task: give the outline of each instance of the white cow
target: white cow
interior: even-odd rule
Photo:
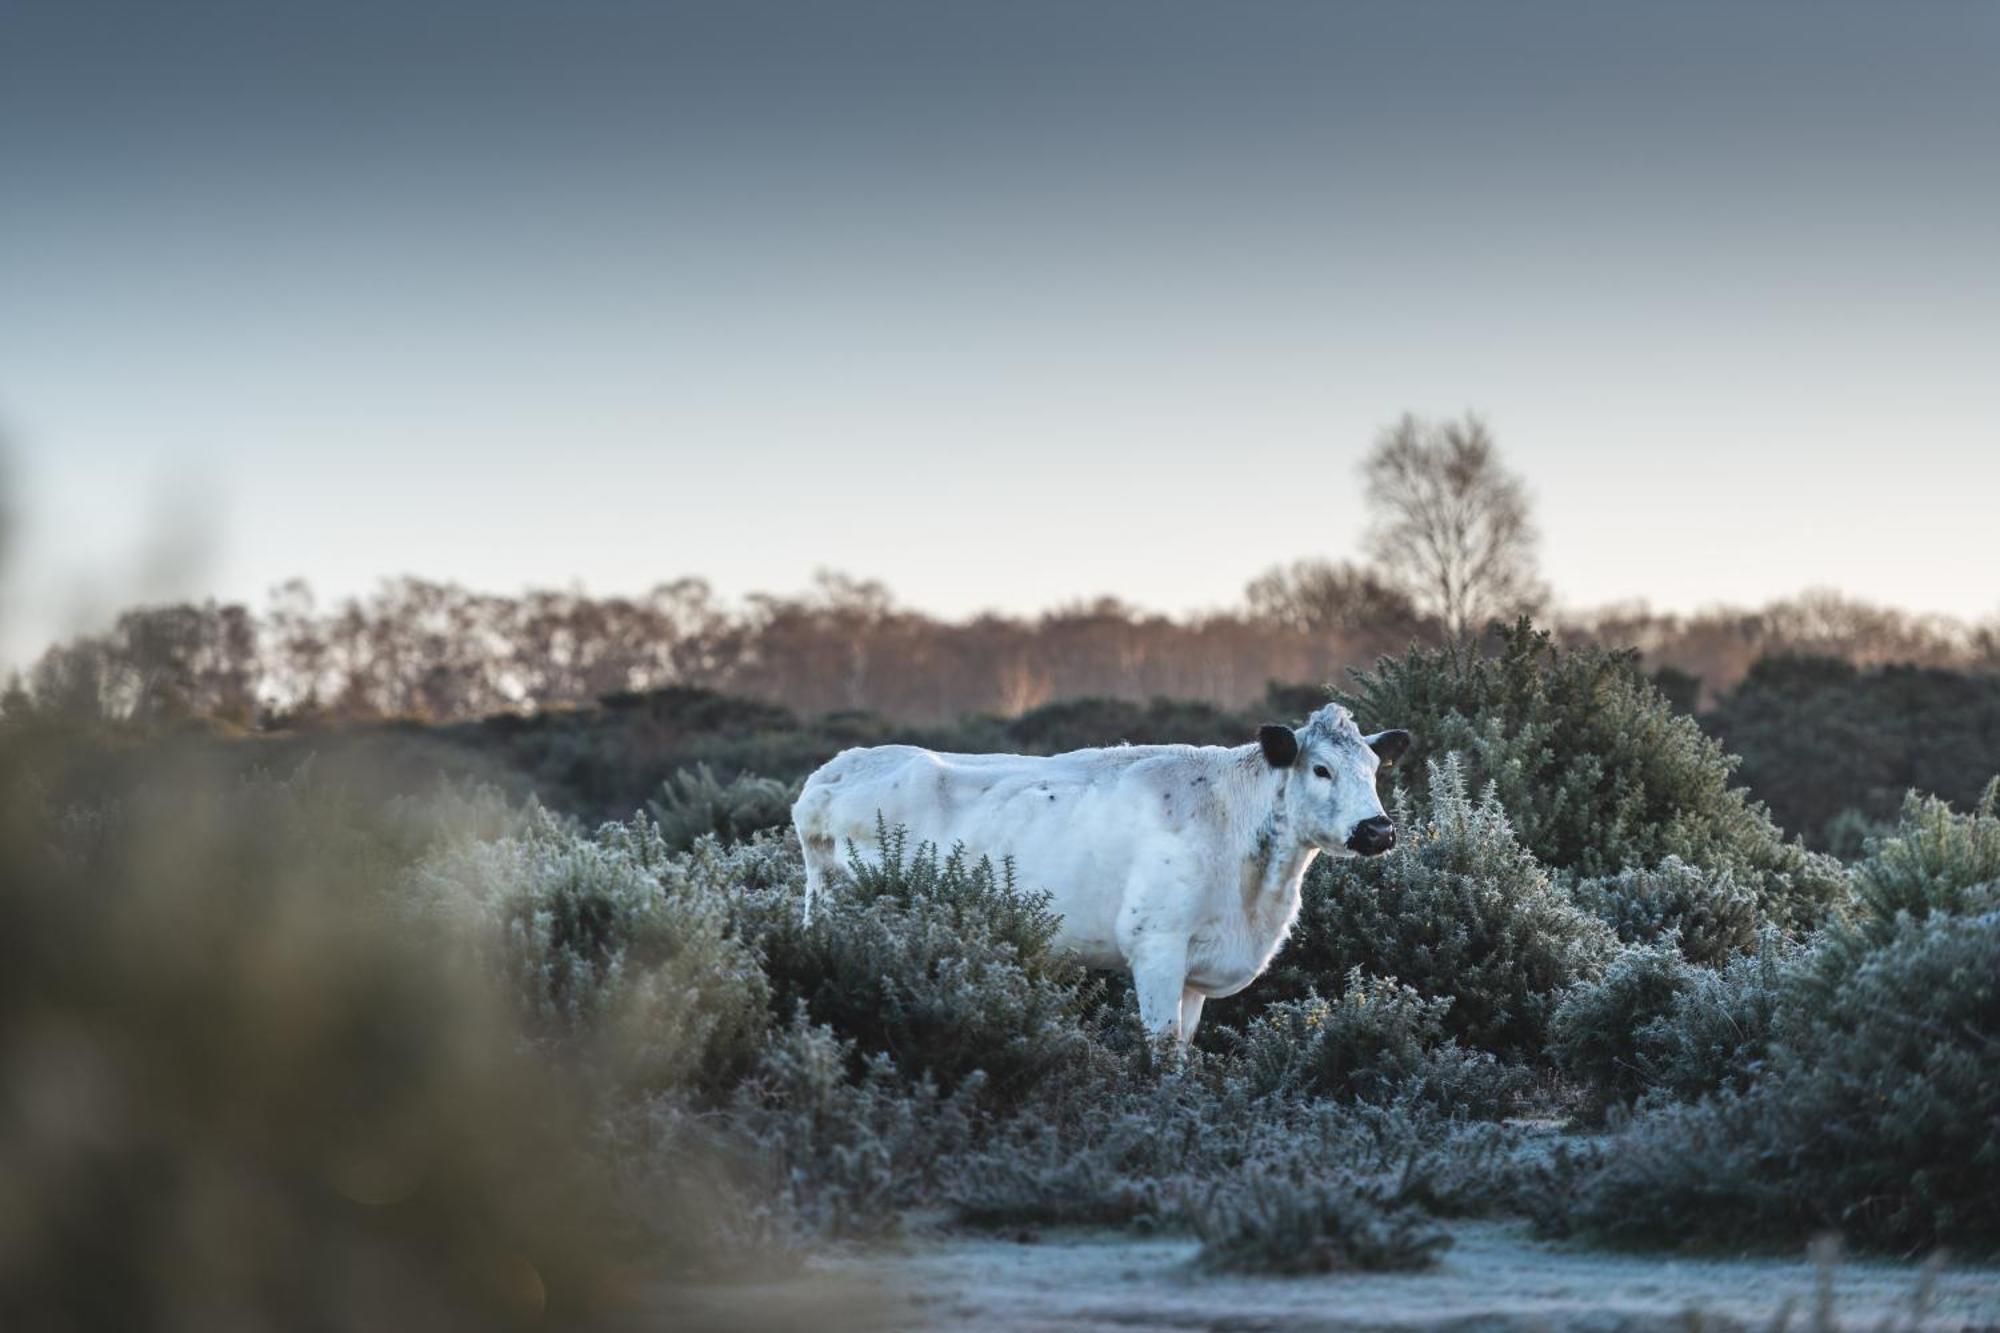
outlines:
[[[1302,877],[1317,854],[1376,856],[1394,846],[1395,830],[1376,793],[1376,771],[1405,753],[1411,738],[1405,730],[1362,736],[1346,709],[1328,704],[1297,729],[1267,723],[1255,742],[1234,748],[1156,745],[1087,749],[1050,757],[948,754],[902,745],[849,749],[811,775],[792,811],[807,867],[806,918],[841,869],[848,847],[876,860],[878,819],[918,840],[1014,860],[1022,888],[1047,891],[1061,920],[1057,942],[1095,968],[1130,968],[1147,1030],[1187,1043],[1207,997],[1233,995],[1262,974],[1298,915]]]

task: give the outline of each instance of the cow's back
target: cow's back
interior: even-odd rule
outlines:
[[[1060,941],[1089,960],[1116,960],[1113,934],[1117,912],[1135,855],[1161,828],[1161,812],[1154,803],[1165,771],[1223,753],[1182,746],[1138,746],[1079,751],[1049,757],[939,753],[908,745],[847,750],[812,775],[794,809],[795,822],[809,859],[825,867],[841,863],[850,847],[872,861],[879,853],[878,828],[905,828],[912,846],[925,841],[947,850],[958,844],[996,859],[1012,857],[1019,888],[1050,893],[1052,908],[1064,917]]]
[[[1130,785],[1130,764],[1120,750],[1086,750],[1052,757],[940,753],[912,746],[896,745],[846,750],[808,778],[795,811],[803,833],[832,838],[840,845],[873,846],[880,823],[906,829],[912,842],[927,841],[946,849],[958,842],[993,855],[1023,856],[1026,842],[1117,836],[1100,821],[1113,813]]]

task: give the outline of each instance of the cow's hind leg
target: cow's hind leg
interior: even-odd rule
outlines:
[[[794,810],[794,825],[800,844],[805,871],[804,922],[810,926],[815,904],[831,883],[840,867],[840,862],[836,840],[827,829],[823,801],[813,803],[819,808],[809,808],[807,800],[803,797]]]
[[[1180,1004],[1179,1017],[1179,1039],[1183,1047],[1191,1044],[1200,1021],[1205,998],[1205,993],[1189,988],[1184,988]]]

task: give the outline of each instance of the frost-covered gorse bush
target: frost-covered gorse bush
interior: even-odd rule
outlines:
[[[1863,942],[1874,940],[1904,912],[1918,917],[1934,911],[1963,912],[1969,899],[2000,876],[2000,777],[1988,784],[1970,815],[1956,814],[1945,801],[1912,793],[1905,802],[1898,826],[1887,836],[1880,839],[1854,869],[1855,897],[1852,937]]]
[[[1364,725],[1407,726],[1417,738],[1416,759],[1458,752],[1474,787],[1492,783],[1522,842],[1542,863],[1570,877],[1601,877],[1675,857],[1705,871],[1729,870],[1756,895],[1764,917],[1789,928],[1811,927],[1837,912],[1845,893],[1839,864],[1788,841],[1742,788],[1730,785],[1735,762],[1685,714],[1677,712],[1641,671],[1636,654],[1590,648],[1562,651],[1524,621],[1508,633],[1497,656],[1467,646],[1419,647],[1357,675],[1357,689],[1340,697]],[[1427,791],[1410,793],[1419,812],[1430,803]]]
[[[1636,1098],[1653,1084],[1655,1077],[1640,1034],[1671,1011],[1675,1003],[1693,984],[1696,972],[1670,943],[1625,947],[1598,979],[1581,984],[1563,998],[1550,1023],[1549,1051],[1558,1069],[1586,1093],[1585,1114],[1594,1119],[1611,1107]]]
[[[911,1087],[884,1054],[862,1060],[851,1043],[800,1016],[775,1033],[732,1105],[736,1125],[763,1164],[765,1188],[810,1235],[871,1239],[900,1231],[906,1211],[932,1197],[979,1132],[979,1079],[969,1079],[948,1097],[927,1080]]]
[[[1298,928],[1261,987],[1281,996],[1334,986],[1352,969],[1395,979],[1429,999],[1450,999],[1443,1030],[1464,1045],[1511,1059],[1533,1058],[1542,1049],[1547,1021],[1564,990],[1601,969],[1616,949],[1610,928],[1578,908],[1515,836],[1509,819],[1492,791],[1473,801],[1455,756],[1431,764],[1424,800],[1405,799],[1396,806],[1401,839],[1397,851],[1374,859],[1322,859],[1308,876]]]
[[[1513,1140],[1509,1131],[1492,1124],[1469,1125],[1416,1098],[1381,1105],[1259,1093],[1238,1061],[1198,1055],[1181,1067],[1149,1071],[1134,1061],[1108,1061],[1101,1055],[1089,1065],[1046,1083],[1028,1113],[996,1123],[985,1141],[957,1165],[949,1193],[960,1221],[985,1226],[1124,1224],[1191,1232],[1220,1187],[1257,1179],[1317,1180],[1339,1188],[1382,1193],[1439,1215],[1482,1213],[1505,1204],[1504,1157]]]
[[[1670,855],[1654,867],[1627,869],[1615,875],[1582,879],[1570,886],[1576,904],[1608,923],[1625,944],[1651,944],[1671,938],[1686,961],[1702,967],[1716,967],[1756,947],[1760,917],[1756,895],[1726,867],[1708,872]]]
[[[1760,936],[1756,953],[1731,959],[1718,970],[1694,969],[1664,1015],[1638,1028],[1636,1058],[1642,1061],[1653,1089],[1681,1099],[1693,1099],[1721,1089],[1744,1090],[1761,1069],[1783,1007],[1790,970],[1802,951],[1768,927]]]
[[[1780,967],[1762,1064],[1749,1065],[1738,1051],[1721,1060],[1723,1091],[1692,1106],[1655,1106],[1624,1130],[1601,1166],[1582,1181],[1568,1221],[1585,1233],[1620,1241],[1772,1243],[1832,1228],[1865,1245],[1905,1250],[1944,1245],[1975,1252],[2000,1250],[2000,881],[1991,879],[2000,832],[1990,793],[1977,811],[1961,816],[1934,802],[1910,801],[1902,825],[1857,871],[1863,909],[1835,925],[1806,953]],[[1704,1021],[1711,1029],[1773,988],[1744,962],[1735,992],[1720,1007],[1703,1004],[1699,989],[1682,996],[1665,1027],[1690,1035]]]
[[[1451,1244],[1451,1238],[1428,1213],[1398,1200],[1387,1183],[1303,1178],[1261,1172],[1217,1188],[1193,1210],[1194,1229],[1203,1242],[1196,1263],[1212,1271],[1290,1275],[1353,1271],[1403,1271],[1431,1267]]]
[[[686,849],[701,837],[712,835],[727,845],[744,841],[757,832],[785,827],[802,784],[744,773],[723,784],[705,763],[678,771],[662,783],[657,796],[647,804],[664,842],[671,848]]]
[[[848,873],[822,895],[810,926],[801,921],[802,874],[796,850],[784,847],[784,875],[737,906],[742,931],[760,952],[777,1015],[788,1016],[801,1005],[813,1022],[827,1025],[862,1056],[885,1055],[908,1080],[930,1078],[948,1092],[978,1073],[991,1100],[1016,1101],[1052,1070],[1078,1057],[1091,1041],[1083,1023],[1096,989],[1077,962],[1051,947],[1058,922],[1044,896],[1014,884],[1011,866],[924,844],[912,848],[902,831],[884,829],[880,861],[852,860]],[[751,843],[726,862],[770,861],[777,839]]]
[[[2000,1086],[1994,1075],[2000,1032],[2000,909],[1969,917],[1937,916],[1920,923],[1907,917],[1850,977],[1831,1004],[1772,1050],[1767,1066],[1745,1091],[1726,1091],[1694,1105],[1658,1105],[1631,1122],[1579,1187],[1567,1223],[1587,1235],[1619,1243],[1777,1245],[1832,1229],[1865,1246],[1910,1251],[1948,1245],[1960,1251],[1991,1252],[2000,1248]]]
[[[1269,1004],[1245,1029],[1239,1047],[1249,1085],[1258,1093],[1381,1102],[1407,1097],[1429,1102],[1448,1112],[1483,1118],[1499,1117],[1522,1090],[1527,1076],[1517,1067],[1502,1065],[1489,1053],[1465,1050],[1445,1034],[1445,1017],[1453,1002],[1444,998],[1427,999],[1397,981],[1364,977],[1358,968],[1349,971],[1343,991],[1329,1000],[1317,996]]]
[[[1775,929],[1765,929],[1753,954],[1733,957],[1719,970],[1688,965],[1668,944],[1633,946],[1621,953],[1601,979],[1578,986],[1565,997],[1552,1022],[1551,1052],[1557,1066],[1584,1096],[1586,1119],[1649,1094],[1688,1100],[1724,1089],[1745,1090],[1761,1070],[1781,1017],[1796,1012],[1796,1001],[1789,991],[1803,947],[1787,943]]]

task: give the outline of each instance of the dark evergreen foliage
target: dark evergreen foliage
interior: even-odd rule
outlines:
[[[1739,686],[1721,698],[1703,722],[1730,751],[1744,756],[1739,774],[1781,824],[1814,844],[1852,856],[1862,851],[1857,832],[1894,823],[1906,792],[1914,789],[1966,807],[1976,801],[2000,757],[2000,676],[1903,665],[1862,668],[1842,659],[1786,657],[1760,659]]]
[[[1522,619],[1490,655],[1465,647],[1417,648],[1357,675],[1354,691],[1341,695],[1365,728],[1404,725],[1417,735],[1411,763],[1447,753],[1460,754],[1473,787],[1491,784],[1523,845],[1545,864],[1574,877],[1610,876],[1631,867],[1651,867],[1672,855],[1706,871],[1730,870],[1757,894],[1764,916],[1788,927],[1810,927],[1837,911],[1844,888],[1837,866],[1790,843],[1741,787],[1731,785],[1734,762],[1688,715],[1677,713],[1640,670],[1637,654],[1587,647],[1566,651]],[[1429,795],[1413,786],[1409,798],[1422,811]]]
[[[1773,1244],[1830,1229],[1871,1247],[1911,1250],[1949,1244],[1964,1250],[2000,1251],[2000,880],[2000,815],[1994,810],[1996,783],[1976,811],[1956,815],[1938,801],[1911,798],[1898,832],[1857,869],[1861,907],[1780,973],[1765,1057],[1759,1065],[1734,1056],[1723,1091],[1691,1106],[1658,1105],[1636,1119],[1579,1185],[1567,1222],[1587,1234],[1619,1242]],[[1685,1031],[1695,1014],[1684,1009],[1673,1021]]]
[[[1455,755],[1433,763],[1421,803],[1405,789],[1395,815],[1402,832],[1397,852],[1376,859],[1322,858],[1307,877],[1301,914],[1293,936],[1258,989],[1272,998],[1295,997],[1335,985],[1353,969],[1400,981],[1425,998],[1452,1002],[1441,1018],[1445,1031],[1466,1046],[1512,1060],[1533,1058],[1541,1053],[1548,1019],[1566,987],[1601,970],[1616,948],[1610,928],[1580,909],[1513,835],[1509,820],[1490,793],[1476,802],[1469,797]]]

